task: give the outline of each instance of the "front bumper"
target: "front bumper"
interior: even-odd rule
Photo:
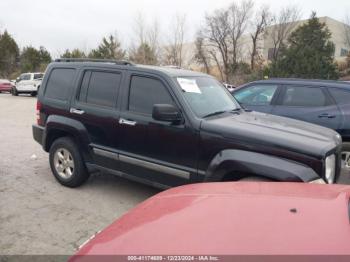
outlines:
[[[320,178],[322,179],[317,179],[310,182],[308,183],[313,184],[327,184],[324,179]]]
[[[43,145],[43,139],[44,131],[44,127],[37,125],[33,125],[32,128],[33,136],[34,140],[40,144],[41,145]]]

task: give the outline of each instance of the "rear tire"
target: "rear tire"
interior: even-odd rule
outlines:
[[[37,92],[31,92],[30,96],[31,95],[33,97],[37,96]]]
[[[16,88],[13,88],[11,94],[14,96],[18,96],[18,92]]]
[[[78,187],[84,183],[89,177],[89,173],[87,171],[84,163],[83,158],[79,151],[78,147],[72,138],[68,137],[62,137],[53,142],[49,152],[49,156],[50,166],[53,174],[58,182],[64,186],[72,188]]]

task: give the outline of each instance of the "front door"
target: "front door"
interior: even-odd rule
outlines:
[[[278,93],[278,84],[255,84],[245,87],[233,93],[235,98],[243,107],[254,111],[266,113],[271,113],[273,105],[273,102]]]
[[[120,142],[119,146],[120,152],[119,158],[122,171],[142,179],[152,180],[156,183],[169,186],[174,186],[188,183],[191,177],[196,175],[197,144],[198,142],[197,136],[184,116],[184,121],[180,123],[163,122],[157,121],[152,118],[153,104],[169,104],[179,107],[167,83],[162,79],[156,76],[148,74],[130,74],[128,81],[127,99],[119,118],[119,132]]]

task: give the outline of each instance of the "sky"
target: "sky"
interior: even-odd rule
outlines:
[[[156,19],[160,25],[163,39],[169,32],[173,18],[177,14],[186,14],[186,40],[191,41],[196,30],[202,24],[205,14],[209,13],[218,8],[223,8],[229,5],[233,0],[110,0],[0,0],[0,31],[7,29],[17,42],[21,48],[30,45],[36,47],[43,46],[48,49],[54,58],[63,53],[65,49],[80,48],[84,50],[89,50],[96,47],[103,37],[110,34],[117,34],[125,47],[131,45],[135,36],[135,20],[140,14],[149,25]],[[309,17],[312,11],[316,11],[319,16],[328,16],[343,22],[346,14],[350,14],[350,0],[254,0],[256,7],[267,3],[273,12],[277,11],[282,7],[292,4],[298,6],[301,10],[302,19]]]

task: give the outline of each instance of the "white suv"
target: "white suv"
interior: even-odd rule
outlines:
[[[21,76],[16,79],[16,85],[12,90],[12,95],[16,96],[21,93],[25,93],[30,94],[33,96],[36,96],[41,84],[44,74],[39,72],[37,73],[26,73],[19,75]]]

